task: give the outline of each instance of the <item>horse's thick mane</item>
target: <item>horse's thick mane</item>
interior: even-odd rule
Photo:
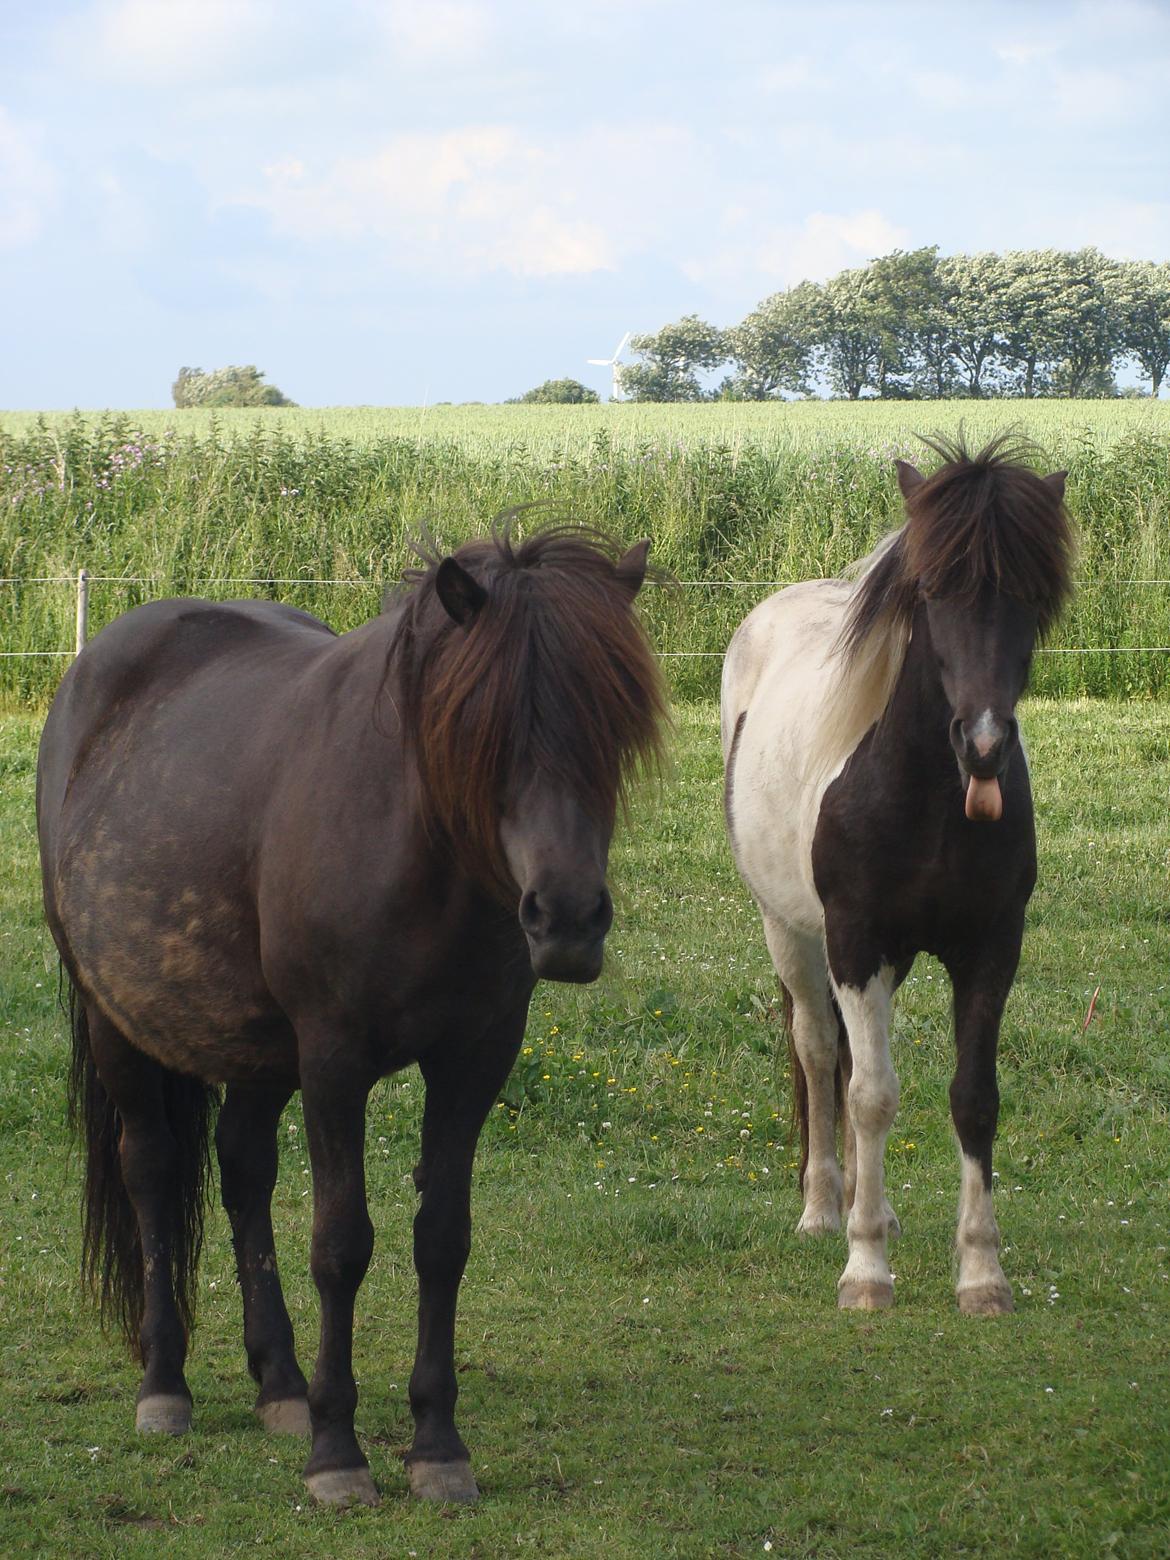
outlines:
[[[855,583],[834,653],[838,666],[835,691],[820,743],[825,768],[847,755],[885,711],[903,665],[915,608],[922,597],[956,597],[973,601],[987,585],[1036,609],[1040,636],[1050,630],[1070,592],[1074,534],[1059,490],[1022,462],[1035,457],[1033,448],[1010,433],[999,435],[974,455],[960,439],[923,439],[944,463],[906,497],[906,521],[857,566]]]
[[[502,807],[525,775],[540,775],[563,785],[598,820],[612,821],[635,773],[658,767],[667,699],[656,658],[631,605],[635,587],[616,569],[621,550],[607,534],[572,523],[554,523],[518,541],[513,534],[517,511],[509,511],[494,522],[491,536],[459,546],[452,556],[487,592],[486,600],[466,627],[452,621],[437,594],[436,579],[443,556],[429,541],[418,546],[424,567],[409,572],[387,658],[387,682],[420,774],[421,802],[429,824],[437,825],[468,864],[500,889],[511,883],[498,838]]]

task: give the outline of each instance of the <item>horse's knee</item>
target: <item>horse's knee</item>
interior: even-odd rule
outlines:
[[[887,1131],[895,1119],[900,1096],[899,1081],[892,1069],[874,1070],[860,1068],[855,1060],[854,1069],[848,1087],[848,1108],[855,1130],[868,1131]]]
[[[313,1236],[311,1252],[311,1272],[319,1289],[337,1288],[356,1292],[367,1272],[373,1252],[374,1232],[372,1223],[367,1215],[361,1220],[354,1220],[345,1228],[338,1227]]]
[[[999,1102],[998,1088],[994,1080],[977,1084],[957,1076],[950,1086],[950,1101],[952,1118],[960,1143],[965,1147],[980,1148],[994,1138],[998,1122]]]
[[[424,1206],[416,1216],[414,1227],[414,1257],[416,1269],[421,1279],[434,1283],[447,1282],[458,1283],[465,1269],[471,1246],[470,1218],[466,1216],[455,1219],[435,1219]]]

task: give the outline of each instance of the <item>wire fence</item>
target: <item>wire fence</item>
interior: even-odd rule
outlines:
[[[93,585],[166,585],[166,575],[92,574],[84,568],[75,575],[29,576],[0,576],[0,586],[70,586],[76,591],[76,634],[73,648],[37,650],[0,650],[0,659],[66,658],[77,655],[88,637],[89,588]],[[192,582],[188,593],[231,586],[270,589],[279,586],[322,586],[373,589],[381,593],[389,582],[370,577],[262,576],[216,576]],[[1170,654],[1170,645],[1095,645],[1064,647],[1039,646],[1035,654],[1050,656],[1150,654]],[[703,580],[686,579],[670,582],[648,581],[649,585],[668,584],[674,588],[705,590],[740,589],[764,592],[781,589],[795,581],[756,579]],[[1093,579],[1074,582],[1078,589],[1157,587],[1170,586],[1170,578],[1150,577],[1117,579]],[[723,651],[665,650],[657,652],[660,659],[722,659]]]

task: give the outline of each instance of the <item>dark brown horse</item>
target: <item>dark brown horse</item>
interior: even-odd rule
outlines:
[[[889,1050],[890,1000],[920,950],[940,957],[953,985],[957,1061],[950,1101],[962,1157],[957,1298],[964,1312],[991,1314],[1012,1309],[992,1206],[992,1149],[997,1120],[996,1050],[1001,1016],[1019,959],[1025,908],[1037,876],[1032,800],[1015,714],[1037,638],[1053,623],[1068,592],[1072,537],[1063,505],[1064,472],[1040,478],[1001,439],[973,457],[960,445],[934,444],[944,463],[930,477],[897,463],[908,519],[863,565],[857,581],[809,581],[771,596],[740,625],[724,665],[722,713],[728,825],[738,866],[760,907],[766,939],[791,1012],[797,1104],[802,1126],[804,1211],[797,1229],[809,1234],[838,1229],[847,1205],[849,1256],[837,1288],[840,1306],[887,1307],[894,1298],[886,1241],[898,1225],[884,1192],[883,1156],[899,1093]],[[838,1166],[835,1123],[847,1082],[846,1177]]]
[[[74,990],[74,1103],[87,1143],[85,1262],[107,1314],[121,1321],[145,1368],[136,1411],[139,1430],[181,1432],[191,1425],[191,1399],[184,1376],[215,1101],[225,1091],[214,1135],[243,1294],[245,1347],[265,1425],[313,1435],[305,1479],[316,1498],[335,1504],[378,1499],[354,1431],[353,1308],[374,1245],[362,1169],[367,1095],[377,1080],[417,1061],[426,1083],[414,1248],[419,1284],[418,1348],[409,1390],[416,1434],[406,1462],[414,1494],[437,1500],[474,1500],[477,1490],[455,1422],[453,1347],[457,1292],[469,1250],[471,1165],[480,1128],[517,1054],[536,977],[584,983],[598,976],[612,912],[605,871],[617,805],[633,769],[656,757],[665,699],[653,655],[631,607],[646,572],[646,542],[620,556],[604,536],[562,525],[514,542],[508,524],[423,569],[377,619],[341,637],[305,613],[263,602],[159,601],[131,612],[100,633],[67,673],[45,724],[37,783],[46,915]],[[314,1185],[312,1268],[321,1301],[320,1350],[310,1386],[300,1371],[277,1272],[271,1218],[278,1117],[300,1088]]]

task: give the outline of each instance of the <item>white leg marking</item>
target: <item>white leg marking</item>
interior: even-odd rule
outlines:
[[[809,1154],[804,1183],[805,1206],[797,1228],[799,1234],[815,1234],[840,1229],[844,1186],[837,1158],[835,1111],[836,1107],[837,1023],[826,989],[819,994],[819,1001],[798,1002],[794,994],[794,1041],[805,1075],[808,1097]]]
[[[836,1151],[835,1081],[838,1053],[837,1021],[829,996],[827,967],[819,937],[816,941],[793,931],[782,922],[764,916],[765,937],[777,973],[793,998],[793,1042],[805,1077],[808,1099],[809,1158],[804,1181],[804,1209],[796,1231],[805,1235],[837,1231],[842,1223],[842,1178]]]
[[[960,1310],[968,1314],[1003,1314],[1013,1310],[1012,1292],[1000,1265],[998,1254],[1000,1239],[990,1192],[985,1185],[981,1166],[977,1160],[963,1155],[957,1234],[958,1272],[957,1295]]]
[[[848,1220],[849,1258],[838,1284],[838,1302],[842,1307],[866,1309],[885,1308],[893,1302],[893,1279],[888,1265],[887,1240],[892,1212],[884,1194],[884,1155],[887,1135],[896,1113],[900,1087],[889,1056],[889,1021],[894,979],[891,966],[883,966],[863,990],[848,986],[838,987],[837,995],[846,1023],[852,1051],[852,1073],[848,1093],[848,1106],[855,1136],[856,1182],[854,1197]]]

